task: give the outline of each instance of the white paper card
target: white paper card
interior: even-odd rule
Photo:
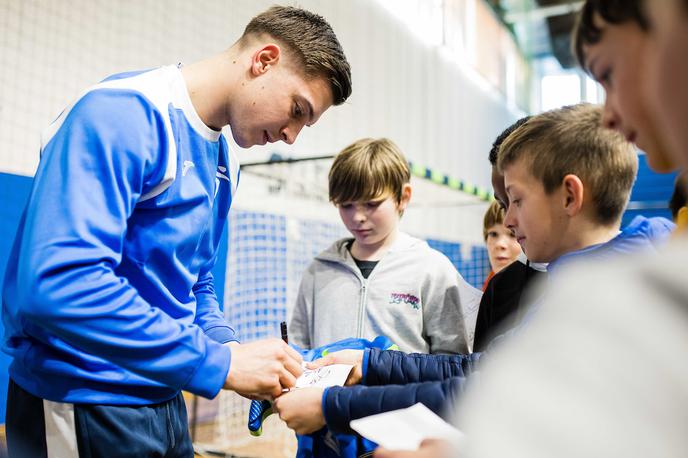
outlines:
[[[423,440],[432,438],[445,439],[455,444],[461,441],[463,433],[447,423],[422,404],[418,403],[410,407],[374,415],[350,421],[350,427],[364,437],[390,450],[417,450]]]
[[[295,388],[312,387],[320,387],[343,386],[347,378],[353,367],[352,365],[342,364],[331,364],[333,365],[324,366],[314,370],[305,369],[301,376],[296,380]]]

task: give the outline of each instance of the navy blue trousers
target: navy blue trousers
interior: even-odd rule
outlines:
[[[145,406],[122,406],[56,403],[39,398],[29,393],[10,379],[8,390],[6,428],[7,443],[9,456],[19,458],[39,458],[48,456],[48,449],[55,456],[90,458],[101,457],[143,457],[188,458],[195,456],[189,434],[185,403],[181,393],[169,401]]]

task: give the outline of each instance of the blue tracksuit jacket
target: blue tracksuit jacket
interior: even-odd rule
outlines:
[[[9,372],[14,381],[33,395],[57,402],[143,405],[171,399],[182,389],[213,398],[222,387],[230,366],[230,349],[222,344],[236,339],[233,329],[226,323],[215,294],[211,270],[238,178],[238,166],[221,134],[205,126],[194,109],[179,68],[171,66],[144,72],[117,75],[85,91],[43,134],[40,164],[9,260],[2,295],[2,315],[5,331],[3,350],[13,357]]]

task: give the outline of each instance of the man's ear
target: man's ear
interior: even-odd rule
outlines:
[[[398,207],[398,211],[404,211],[407,207],[410,201],[412,194],[412,189],[411,184],[407,183],[403,185],[401,194],[401,198]]]
[[[254,52],[252,59],[251,66],[251,72],[254,76],[258,76],[266,72],[272,66],[276,65],[279,61],[281,57],[281,49],[277,44],[271,43],[263,46]]]
[[[567,174],[564,178],[562,182],[565,200],[564,204],[565,206],[565,210],[569,216],[573,216],[579,213],[582,209],[584,196],[584,185],[578,176],[573,174]]]

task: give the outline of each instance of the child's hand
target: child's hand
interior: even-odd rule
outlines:
[[[325,421],[322,409],[322,399],[325,388],[313,387],[296,389],[286,393],[275,399],[273,403],[273,409],[286,424],[289,428],[302,435],[314,432],[325,426]]]
[[[309,369],[317,369],[317,368],[333,364],[349,364],[354,366],[349,375],[344,385],[351,385],[360,383],[362,376],[362,368],[363,350],[342,350],[328,354],[324,357],[308,363],[305,365]]]

